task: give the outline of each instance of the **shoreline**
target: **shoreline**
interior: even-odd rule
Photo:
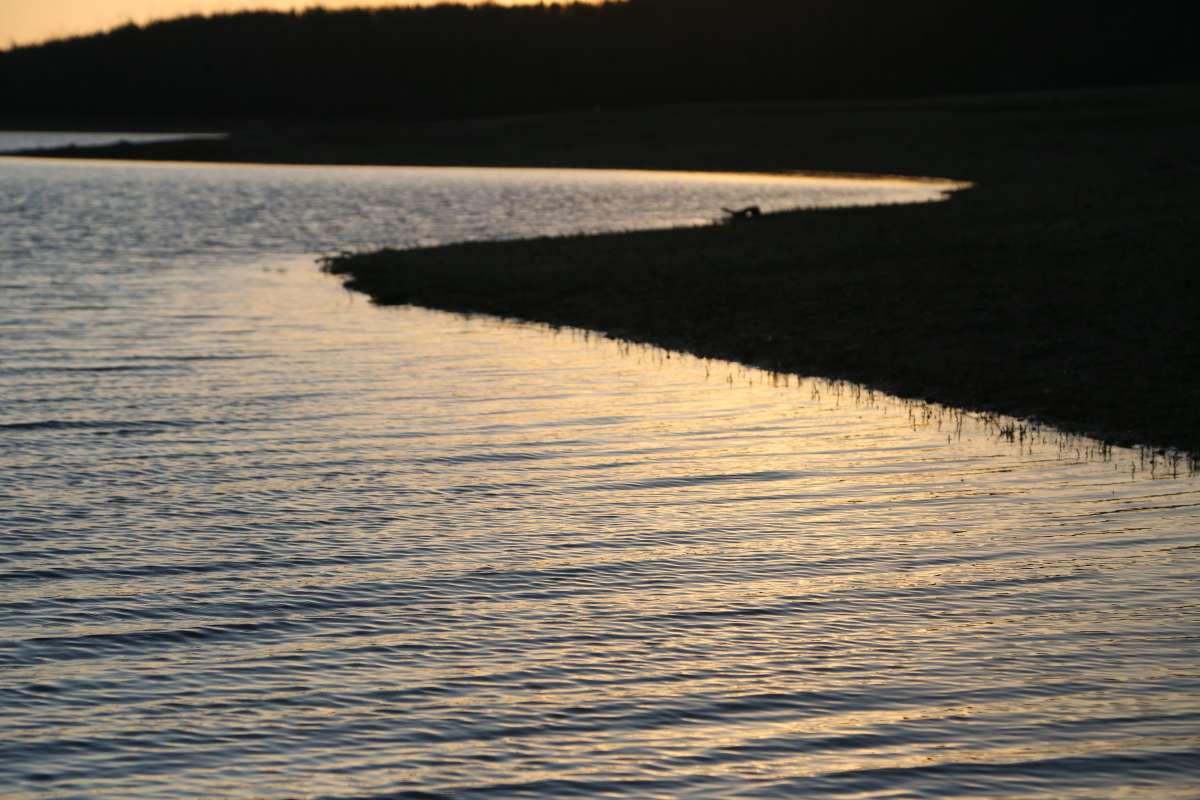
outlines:
[[[772,214],[752,223],[497,242],[468,243],[432,248],[337,255],[323,260],[323,269],[379,305],[409,305],[592,331],[608,337],[742,364],[774,373],[849,382],[905,399],[932,403],[986,415],[1001,415],[1096,439],[1108,445],[1139,447],[1197,458],[1200,448],[1188,404],[1161,410],[1143,402],[1142,389],[1123,383],[1083,362],[1074,362],[1075,376],[1069,368],[1036,372],[1014,368],[995,383],[982,380],[997,362],[997,352],[988,353],[977,331],[963,333],[946,362],[925,335],[920,349],[903,342],[872,359],[862,358],[862,348],[899,329],[871,328],[856,336],[854,328],[838,324],[838,317],[855,313],[846,296],[806,307],[810,336],[781,324],[778,311],[738,313],[754,303],[765,303],[770,292],[763,292],[736,304],[719,301],[685,265],[696,253],[720,249],[745,252],[749,227],[795,225],[797,216],[826,216],[862,212],[861,220],[916,206],[883,206],[866,208],[809,210]],[[639,259],[619,275],[628,288],[615,291],[603,273],[615,254]],[[670,251],[678,253],[672,266],[636,279],[647,258],[671,258]],[[1132,374],[1130,353],[1111,353],[1116,373]],[[562,276],[560,263],[588,273],[584,278]],[[1036,334],[1017,344],[1023,347],[1040,345]],[[964,320],[940,312],[940,322]],[[1098,338],[1093,347],[1103,349],[1112,343]],[[1194,383],[1176,388],[1196,395]],[[964,355],[978,367],[964,370]],[[921,206],[943,206],[956,201],[950,200]],[[629,302],[640,293],[648,302]],[[935,323],[934,338],[941,337],[941,326]],[[665,306],[661,300],[669,295],[677,298]],[[912,357],[891,360],[898,351]],[[998,360],[1009,361],[1003,348]]]
[[[865,103],[677,107],[357,129],[310,128],[306,137],[257,134],[223,141],[73,150],[74,157],[109,157],[240,162],[638,168],[840,176],[946,175],[975,185],[938,203],[786,212],[721,226],[473,244],[334,256],[325,267],[379,304],[409,304],[589,329],[613,336],[788,373],[852,381],[902,397],[1030,419],[1113,443],[1200,453],[1200,178],[1200,85],[1113,91]]]

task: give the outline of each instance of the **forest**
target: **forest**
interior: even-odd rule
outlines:
[[[0,107],[4,114],[42,114],[102,118],[319,118],[365,116],[412,120],[690,102],[919,96],[1149,83],[1195,79],[1198,71],[1200,5],[1193,0],[1122,3],[1067,0],[627,0],[602,4],[547,4],[517,7],[448,5],[343,11],[253,12],[187,17],[0,51]]]

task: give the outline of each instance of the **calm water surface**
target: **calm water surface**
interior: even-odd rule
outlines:
[[[341,248],[701,221],[722,205],[846,202],[845,192],[929,192],[929,187],[800,184],[751,178],[546,172],[314,169],[5,161],[0,173],[0,795],[16,798],[135,797],[345,798],[386,797],[1197,797],[1200,768],[1200,485],[1169,463],[1037,431],[1009,442],[983,421],[816,382],[799,381],[580,335],[412,309],[376,309],[316,271],[312,254]]]

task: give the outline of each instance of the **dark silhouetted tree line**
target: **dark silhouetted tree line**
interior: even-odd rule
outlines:
[[[253,12],[177,19],[0,52],[0,113],[214,117],[275,115],[325,117],[347,114],[423,118],[686,101],[889,96],[1077,87],[1149,82],[1197,74],[1197,0],[1123,2],[1066,0],[629,0],[601,5],[461,6],[283,13]]]

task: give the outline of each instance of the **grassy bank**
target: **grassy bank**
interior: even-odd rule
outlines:
[[[74,154],[192,159],[341,163],[503,164],[766,170],[799,169],[941,176],[976,181],[977,187],[937,205],[790,213],[714,228],[456,246],[336,257],[328,267],[380,303],[409,303],[586,327],[620,336],[792,372],[851,379],[903,395],[1038,418],[1113,441],[1200,450],[1200,150],[1200,90],[1188,87],[884,103],[681,107],[405,126],[304,127],[245,133],[222,142],[166,143]]]

